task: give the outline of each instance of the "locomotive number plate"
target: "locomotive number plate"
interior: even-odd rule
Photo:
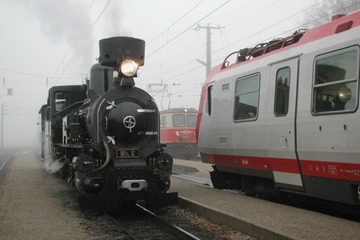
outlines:
[[[117,149],[116,152],[116,158],[139,158],[139,150],[137,149]]]

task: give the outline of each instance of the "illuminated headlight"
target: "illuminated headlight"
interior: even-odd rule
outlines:
[[[338,93],[339,100],[344,103],[345,103],[350,100],[352,96],[351,91],[351,90],[346,87],[342,87],[342,89],[341,87]]]
[[[180,134],[177,130],[175,134],[177,135],[175,136],[180,136]]]
[[[136,75],[138,68],[138,64],[132,60],[128,59],[126,59],[121,63],[120,68],[121,73],[128,77],[132,77],[132,76]]]

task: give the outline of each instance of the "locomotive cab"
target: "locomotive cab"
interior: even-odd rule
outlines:
[[[76,86],[62,86],[52,87],[49,91],[48,105],[49,107],[49,118],[51,122],[51,140],[53,144],[61,144],[63,140],[63,117],[75,107],[82,105],[84,100],[86,97],[86,85],[78,85]]]

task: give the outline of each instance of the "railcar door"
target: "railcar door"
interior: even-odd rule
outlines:
[[[296,142],[296,129],[297,95],[299,58],[295,57],[281,62],[277,62],[270,65],[270,78],[269,91],[271,92],[270,96],[274,96],[272,101],[270,103],[273,107],[273,114],[269,113],[268,130],[268,144],[269,156],[271,159],[271,163],[270,168],[273,172],[275,185],[278,188],[283,188],[301,191],[303,190],[303,181],[302,181],[300,165],[297,155]]]

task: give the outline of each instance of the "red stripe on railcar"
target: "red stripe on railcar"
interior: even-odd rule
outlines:
[[[301,163],[302,171],[304,175],[328,178],[339,179],[353,181],[360,181],[360,164],[350,163],[328,162],[324,161],[302,160]]]
[[[208,159],[210,163],[217,165],[240,168],[251,169],[266,171],[275,171],[291,173],[299,173],[297,161],[294,159],[267,158],[265,157],[243,156],[220,155],[208,154]]]
[[[160,137],[160,139],[161,143],[188,142],[192,143],[196,143],[196,139],[195,128],[161,128]],[[178,132],[178,134],[175,133]]]
[[[298,164],[296,159],[290,159],[272,158],[264,157],[242,156],[219,155],[213,154],[208,154],[208,162],[212,164],[243,169],[251,169],[265,171],[274,171],[290,173],[300,173],[298,169]],[[300,162],[303,175],[308,176],[319,177],[360,182],[360,164],[321,161],[307,160],[301,160]]]

